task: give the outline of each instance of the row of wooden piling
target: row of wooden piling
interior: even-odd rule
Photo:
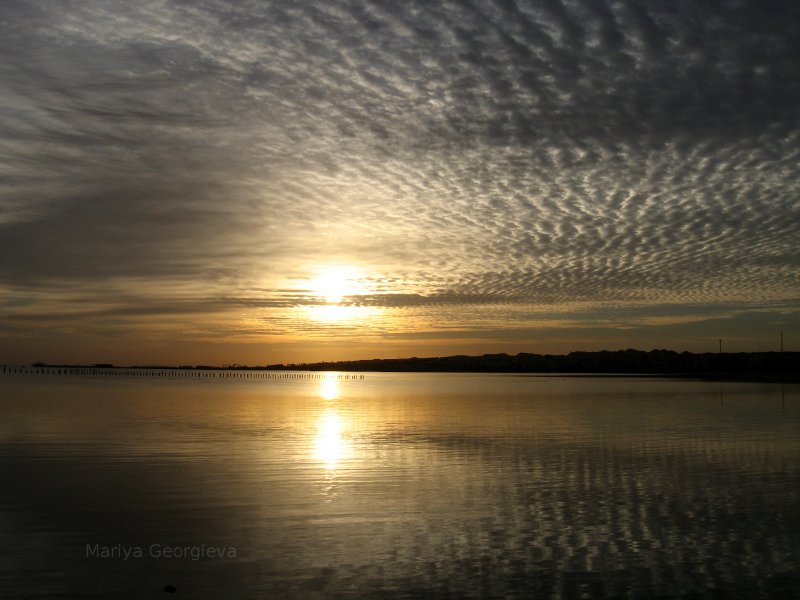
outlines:
[[[279,379],[302,380],[318,380],[334,378],[338,380],[364,380],[364,374],[324,372],[294,372],[251,370],[182,369],[178,368],[136,368],[114,367],[65,367],[5,366],[0,366],[0,374],[42,375],[91,376],[101,377],[105,376],[114,377],[139,377],[195,379]]]

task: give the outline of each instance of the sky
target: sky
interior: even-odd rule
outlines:
[[[778,350],[781,330],[788,350],[800,348],[800,3],[778,0],[403,0],[232,1],[214,0],[2,0],[0,30],[0,363],[244,364],[502,352],[564,353],[574,350],[669,348],[678,351],[740,351]]]

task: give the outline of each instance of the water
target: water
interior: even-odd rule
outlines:
[[[494,375],[369,374],[362,380],[341,380],[333,374],[319,380],[176,380],[161,378],[2,375],[0,385],[0,598],[158,598],[171,583],[183,598],[494,598],[797,597],[800,585],[800,389],[797,385],[704,382],[647,378],[537,377]]]

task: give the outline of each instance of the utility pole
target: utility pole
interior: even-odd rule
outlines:
[[[781,329],[780,334],[780,352],[783,353],[784,351],[784,350],[783,331]]]
[[[722,352],[722,339],[719,339],[719,354],[723,353]]]

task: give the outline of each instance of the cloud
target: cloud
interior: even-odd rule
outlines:
[[[800,261],[796,241],[800,235],[800,82],[792,76],[800,50],[800,8],[786,2],[497,1],[269,3],[223,2],[83,2],[76,5],[8,1],[0,29],[0,111],[0,285],[20,298],[86,291],[85,302],[113,304],[122,312],[199,304],[235,311],[241,299],[265,309],[315,303],[301,294],[302,282],[320,264],[354,264],[368,271],[379,291],[351,301],[375,307],[542,306],[616,302],[639,306],[735,303],[742,306],[797,299]],[[11,317],[19,310],[5,303],[3,312]],[[279,292],[294,281],[296,295]]]

